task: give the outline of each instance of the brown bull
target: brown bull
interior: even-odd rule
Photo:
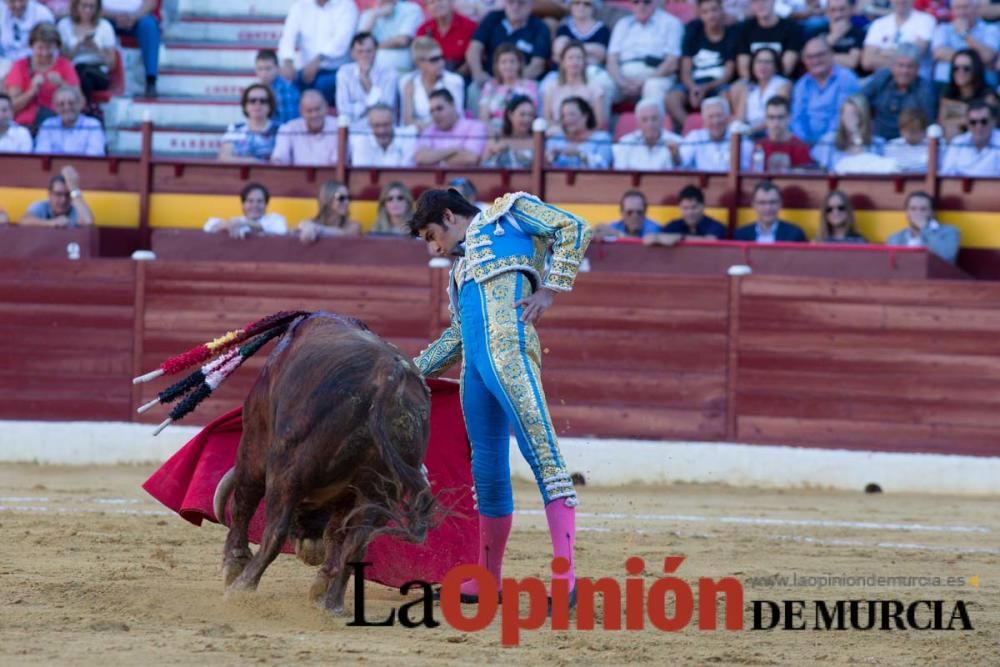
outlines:
[[[244,403],[244,427],[235,466],[217,491],[217,515],[222,521],[230,490],[234,490],[230,526],[224,549],[223,570],[227,592],[254,590],[287,539],[291,537],[298,557],[310,564],[321,565],[309,595],[332,613],[343,614],[349,562],[360,560],[375,535],[390,533],[412,542],[425,540],[436,506],[422,467],[429,436],[430,394],[412,360],[352,320],[313,314],[289,332],[274,351]],[[248,545],[248,526],[262,498],[265,502],[267,525],[257,553],[252,555]]]

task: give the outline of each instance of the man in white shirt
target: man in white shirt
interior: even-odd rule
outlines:
[[[283,236],[287,234],[287,220],[278,213],[268,213],[266,210],[270,200],[270,194],[267,188],[262,184],[250,182],[240,191],[241,207],[244,214],[227,220],[215,217],[209,219],[203,227],[204,231],[211,233],[228,233],[232,238],[241,239],[256,235]]]
[[[97,119],[81,114],[83,100],[80,93],[75,87],[63,86],[53,96],[53,105],[58,115],[50,117],[41,123],[37,137],[35,152],[39,154],[105,156],[105,136],[102,126]]]
[[[271,161],[277,164],[301,166],[327,166],[336,164],[338,147],[338,128],[336,119],[328,115],[329,108],[323,95],[318,90],[305,90],[300,101],[300,113],[301,117],[283,124],[279,129]]]
[[[13,122],[13,109],[11,97],[4,93],[0,93],[0,153],[32,153],[32,139],[28,129]]]
[[[161,39],[159,22],[154,15],[157,9],[157,0],[103,0],[101,7],[102,15],[113,23],[118,34],[133,37],[138,41],[142,57],[146,77],[145,96],[154,98],[157,94],[156,85],[158,73],[158,64]]]
[[[862,55],[862,67],[870,72],[883,68],[891,68],[896,50],[900,44],[907,43],[915,45],[921,54],[926,54],[936,26],[936,19],[931,15],[913,9],[913,0],[891,0],[893,12],[876,20],[870,25],[864,43]]]
[[[655,99],[643,99],[636,106],[635,110],[639,129],[623,136],[618,143],[612,146],[613,156],[613,169],[623,171],[661,171],[675,168],[680,162],[679,146],[683,138],[666,130],[664,126],[665,115],[661,103]]]
[[[30,56],[31,50],[28,40],[31,29],[37,24],[43,22],[55,22],[52,12],[46,7],[36,0],[5,0],[0,7],[0,81],[6,75],[14,61]]]
[[[284,77],[296,83],[300,90],[316,89],[321,91],[329,104],[335,104],[336,69],[348,62],[350,45],[358,18],[358,11],[354,0],[297,0],[292,6],[286,19],[279,43],[278,53]],[[299,68],[296,74],[296,56],[298,56]]]
[[[730,139],[731,131],[729,127],[731,112],[728,102],[720,97],[713,97],[702,102],[703,128],[693,130],[686,135],[680,147],[681,167],[702,171],[728,172],[730,168]],[[741,141],[740,170],[749,170],[753,145],[745,136]]]
[[[953,139],[944,152],[941,174],[948,176],[1000,176],[1000,130],[996,130],[996,121],[991,107],[982,100],[970,103],[967,113],[967,123],[969,131]]]
[[[368,110],[365,124],[350,134],[350,149],[351,163],[358,167],[411,167],[415,165],[414,156],[416,145],[416,131],[412,126],[396,128],[393,123],[394,112],[388,105],[377,104]]]
[[[662,100],[673,85],[679,64],[684,27],[678,19],[662,10],[662,0],[633,0],[631,16],[624,17],[615,24],[608,47],[607,70],[616,84],[618,99],[652,98]]]
[[[375,38],[369,33],[360,31],[352,40],[351,45],[352,62],[343,66],[338,70],[336,78],[336,108],[338,116],[346,116],[352,122],[363,118],[367,109],[375,104],[384,104],[395,110],[396,106],[397,80],[395,69],[377,64],[376,55],[378,48]]]

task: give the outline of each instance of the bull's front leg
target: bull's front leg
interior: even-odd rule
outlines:
[[[237,469],[233,506],[230,527],[225,543],[222,568],[224,584],[228,588],[241,573],[253,556],[249,548],[248,530],[250,522],[265,492],[264,484],[255,480],[242,479]]]
[[[291,528],[292,517],[300,498],[291,493],[292,485],[280,484],[269,484],[266,493],[266,509],[268,519],[260,547],[228,589],[227,593],[256,590],[264,571],[279,554]]]
[[[351,494],[338,500],[327,511],[327,520],[321,538],[321,544],[323,548],[323,557],[309,592],[309,599],[322,607],[324,599],[334,576],[338,570],[341,559],[341,549],[343,541],[342,527],[346,518],[355,504],[355,496]]]
[[[361,511],[349,520],[342,533],[342,542],[339,546],[332,544],[328,545],[328,558],[324,567],[330,574],[330,582],[320,606],[332,614],[340,616],[345,614],[344,600],[347,583],[351,572],[347,567],[348,563],[361,561],[375,529],[385,521],[383,512],[375,508]],[[363,585],[362,581],[354,585]]]

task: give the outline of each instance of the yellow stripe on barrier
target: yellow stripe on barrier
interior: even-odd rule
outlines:
[[[150,200],[150,223],[153,228],[179,228],[200,229],[209,217],[232,217],[241,214],[239,197],[227,195],[153,194]],[[962,247],[993,249],[1000,248],[1000,213],[951,211],[939,213],[940,222],[959,226]],[[99,191],[85,191],[86,201],[93,211],[98,225],[102,227],[138,228],[139,195],[134,193]],[[871,242],[882,242],[907,224],[902,211],[856,211],[858,230]],[[0,187],[0,203],[14,223],[21,219],[31,202],[47,199],[47,191],[41,188],[33,189]],[[317,207],[315,199],[307,198],[273,197],[267,210],[284,215],[292,229],[300,222],[315,215]],[[617,220],[621,218],[618,204],[587,204],[557,203],[563,208],[587,221],[592,226]],[[800,225],[811,239],[816,237],[820,211],[812,209],[787,209],[781,211],[781,219]],[[374,225],[377,212],[377,201],[353,201],[350,206],[350,217],[359,221],[366,232]],[[681,216],[676,206],[651,206],[647,216],[661,224]],[[749,224],[756,217],[752,208],[739,208],[738,213],[739,225]],[[724,221],[728,210],[720,207],[708,207],[705,214]]]
[[[139,213],[139,196],[133,193],[121,192],[93,191],[84,190],[84,196],[86,202],[93,212],[97,225],[102,227],[137,228]],[[0,187],[0,206],[5,210],[12,221],[16,222],[21,219],[29,206],[36,201],[47,199],[48,193],[45,188],[33,189]]]
[[[957,226],[960,230],[962,247],[991,249],[1000,247],[1000,214],[981,212],[952,212],[941,212],[938,217],[940,222]],[[870,242],[883,243],[894,233],[904,228],[907,224],[903,211],[855,211],[858,230]],[[815,238],[818,227],[820,214],[818,210],[808,209],[785,209],[780,212],[780,219],[800,225],[810,238]],[[751,223],[756,217],[752,208],[741,208],[738,212],[739,226]]]
[[[210,217],[231,218],[242,214],[241,203],[238,196],[226,195],[168,194],[153,194],[150,199],[150,227],[155,228],[174,228],[201,229]],[[294,229],[300,222],[315,216],[318,207],[315,199],[306,198],[272,197],[267,210],[282,215],[288,222],[290,229]],[[352,201],[349,211],[352,218],[358,220],[367,232],[374,223],[377,211],[377,201]]]

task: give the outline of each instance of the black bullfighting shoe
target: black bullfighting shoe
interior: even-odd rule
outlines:
[[[478,595],[460,593],[460,602],[464,604],[479,604],[480,600]],[[434,601],[440,601],[440,587],[434,590],[432,597]],[[497,604],[502,604],[502,592],[498,592]],[[575,591],[572,600],[575,605]]]
[[[568,596],[568,609],[571,610],[575,608],[577,604],[577,588],[575,584],[574,587],[570,592]],[[552,598],[548,597],[547,617],[552,617]]]

